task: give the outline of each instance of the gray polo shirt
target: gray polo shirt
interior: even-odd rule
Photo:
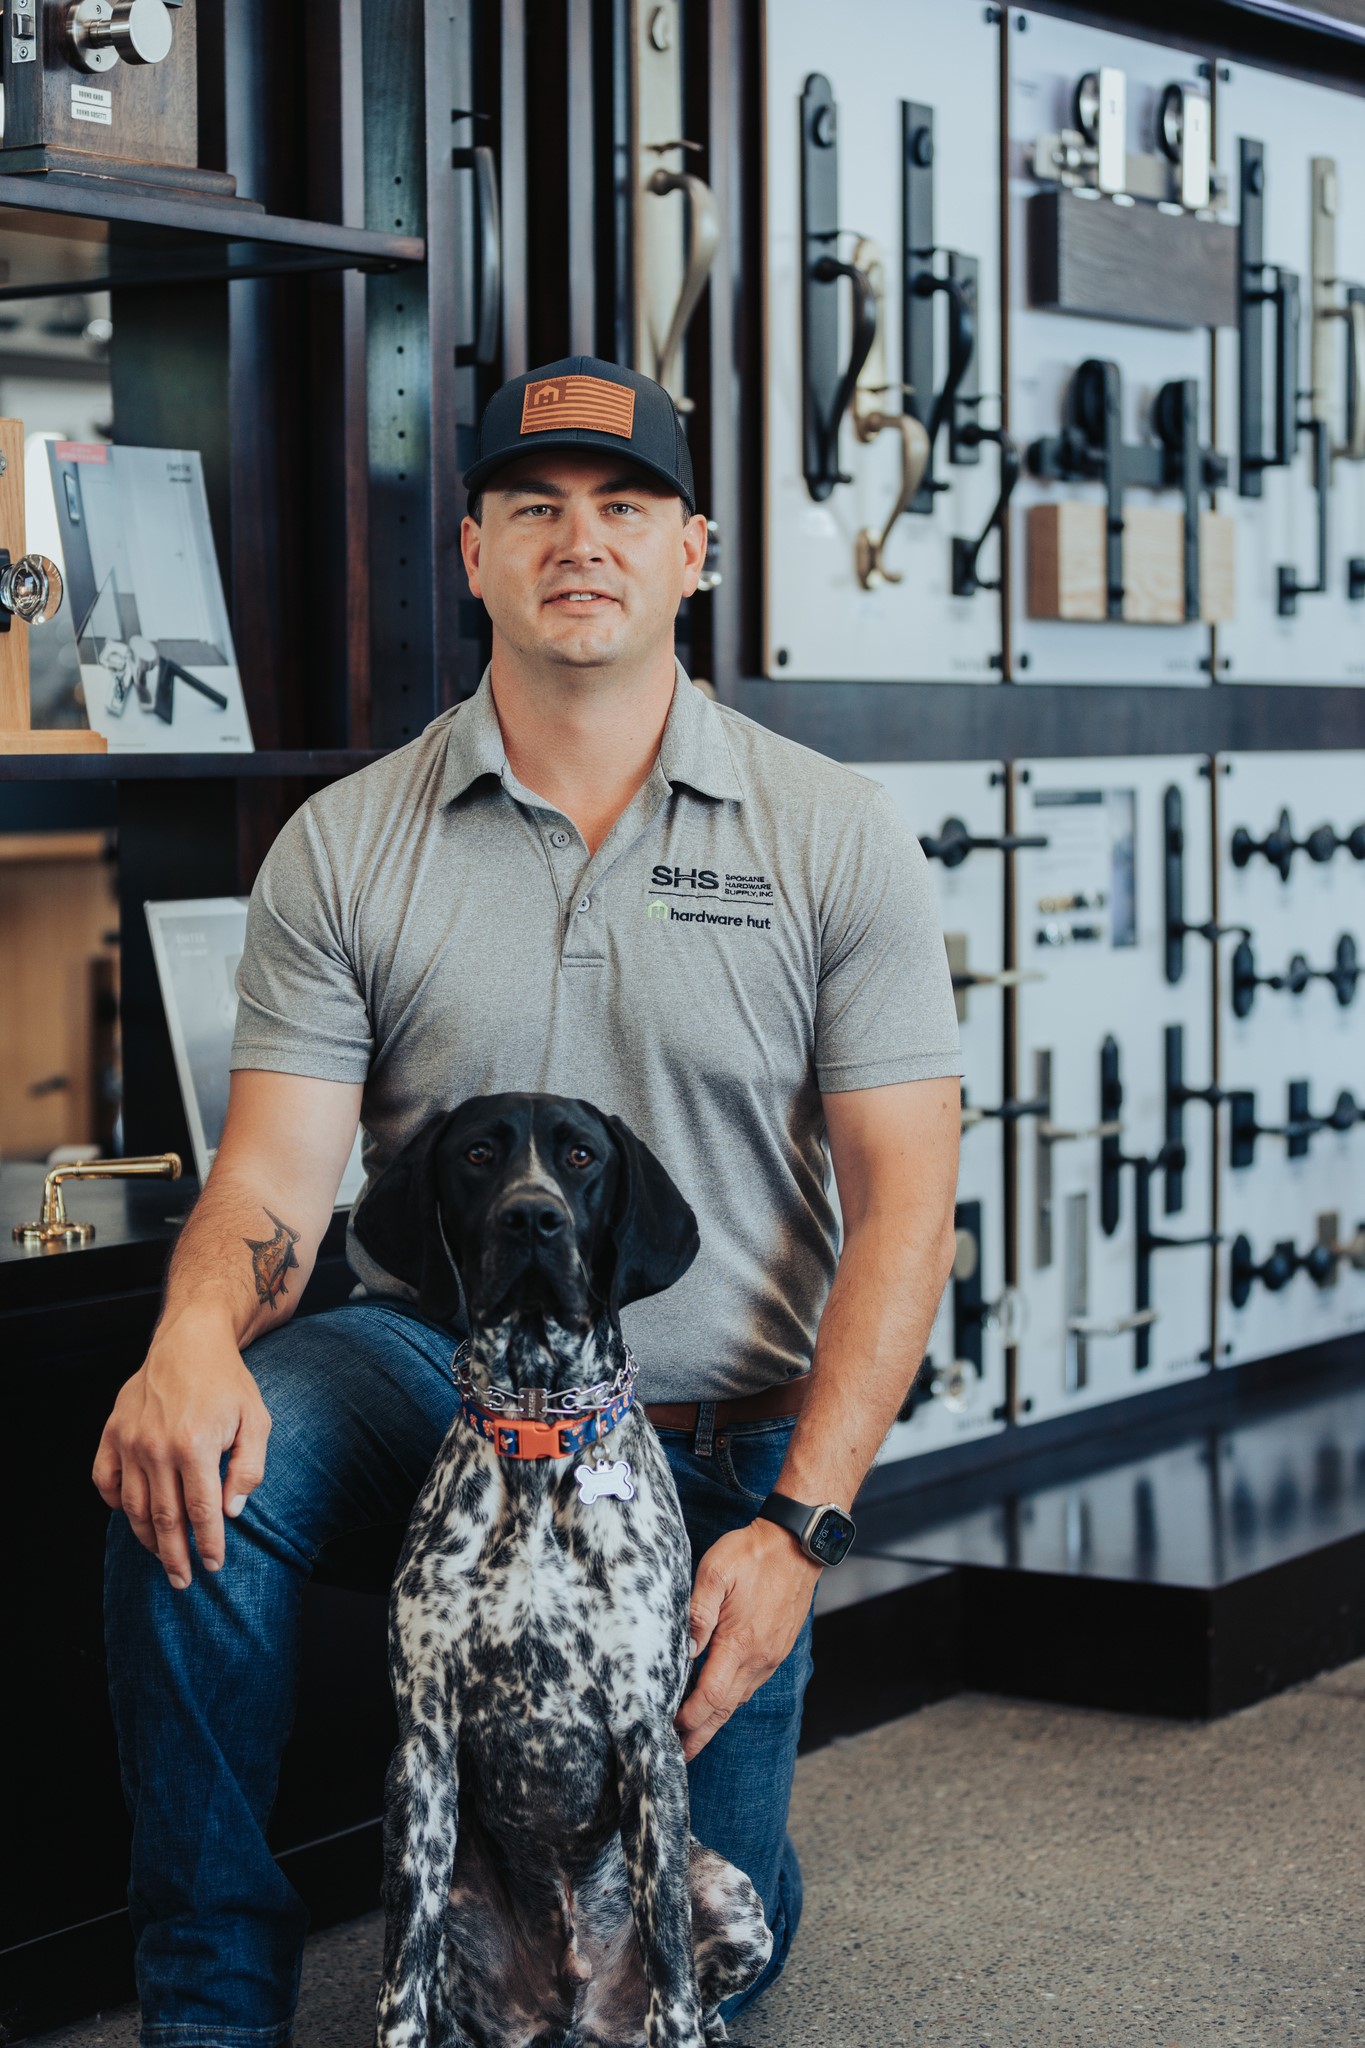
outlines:
[[[508,766],[488,675],[475,695],[394,754],[313,796],[281,831],[251,897],[232,1065],[361,1084],[367,1185],[430,1117],[480,1093],[527,1089],[582,1097],[624,1118],[663,1162],[699,1216],[701,1254],[680,1284],[623,1315],[647,1400],[694,1400],[754,1392],[807,1370],[838,1247],[821,1094],[961,1073],[954,1000],[922,851],[880,786],[704,697],[680,671],[655,768],[594,856],[568,818],[518,782]],[[347,1256],[370,1290],[408,1293],[369,1259],[351,1232]]]

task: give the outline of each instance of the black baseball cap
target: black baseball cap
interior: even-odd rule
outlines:
[[[532,370],[505,383],[488,402],[479,427],[476,457],[464,476],[467,495],[477,495],[497,471],[511,461],[542,450],[589,448],[620,456],[651,473],[681,497],[690,515],[696,510],[692,464],[680,417],[668,392],[659,383],[631,369],[580,354]]]

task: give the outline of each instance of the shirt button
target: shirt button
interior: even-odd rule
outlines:
[[[577,907],[580,914],[587,913],[591,907],[591,896],[585,896],[579,903]]]
[[[551,844],[557,848],[561,848],[569,844],[570,836],[565,830],[553,830],[550,835]]]

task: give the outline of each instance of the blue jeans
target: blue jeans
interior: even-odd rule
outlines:
[[[264,1838],[296,1699],[301,1601],[320,1548],[333,1538],[368,1528],[402,1528],[455,1411],[449,1335],[373,1299],[298,1321],[258,1341],[244,1354],[272,1418],[264,1479],[237,1520],[226,1523],[226,1563],[216,1576],[197,1568],[189,1591],[174,1592],[159,1561],[138,1543],[122,1513],[111,1516],[106,1557],[105,1624],[111,1699],[133,1835],[129,1897],[144,2048],[276,2048],[290,2040],[308,1914]],[[794,1649],[772,1678],[732,1717],[688,1768],[693,1832],[751,1876],[774,1934],[773,1957],[757,1985],[722,2009],[729,2018],[780,1973],[801,1915],[801,1871],[785,1827],[805,1689],[811,1670],[809,1616]],[[777,1477],[793,1424],[787,1419],[715,1432],[706,1407],[696,1433],[662,1433],[696,1559],[724,1532],[746,1523]]]

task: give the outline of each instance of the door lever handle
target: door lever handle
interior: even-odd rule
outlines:
[[[1121,1121],[1111,1120],[1086,1128],[1065,1128],[1046,1122],[1040,1123],[1038,1130],[1039,1141],[1046,1144],[1094,1139],[1116,1138],[1123,1134],[1124,1127]]]
[[[1067,1331],[1088,1338],[1116,1337],[1153,1325],[1159,1318],[1159,1313],[1155,1308],[1147,1307],[1112,1320],[1082,1316],[1068,1318]]]
[[[954,987],[993,987],[1008,988],[1045,980],[1046,976],[1041,971],[1014,969],[991,972],[978,972],[967,970],[953,972],[951,978]]]

